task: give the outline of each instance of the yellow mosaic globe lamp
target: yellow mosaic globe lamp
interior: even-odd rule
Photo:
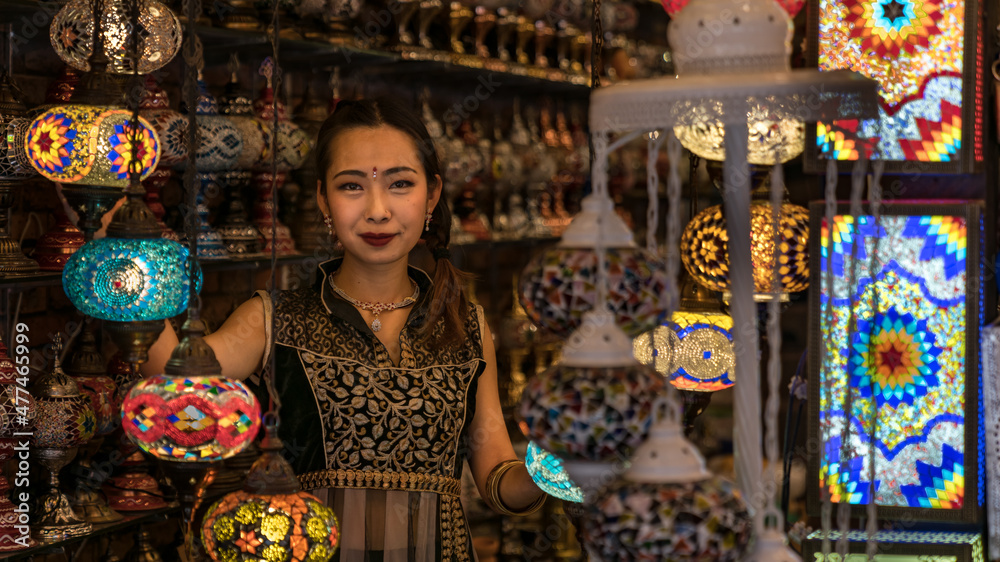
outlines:
[[[84,76],[70,103],[49,107],[35,117],[21,140],[31,166],[46,179],[63,185],[63,195],[80,216],[79,226],[89,241],[101,226],[101,218],[122,195],[122,191],[129,183],[130,167],[133,157],[137,162],[141,179],[145,179],[157,166],[160,154],[160,141],[151,124],[141,117],[133,123],[131,112],[125,109],[122,85],[109,74],[111,63],[103,48],[104,34],[94,34],[94,47],[90,53],[89,70]],[[103,2],[94,2],[93,19],[101,22]]]

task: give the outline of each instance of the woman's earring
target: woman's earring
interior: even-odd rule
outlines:
[[[332,218],[328,215],[324,215],[324,222],[328,230],[330,236],[332,239],[335,235],[333,228]]]
[[[426,214],[425,219],[425,232],[428,232],[432,218],[432,214],[429,210]]]

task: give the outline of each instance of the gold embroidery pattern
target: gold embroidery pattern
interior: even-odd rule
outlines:
[[[459,498],[442,495],[441,500],[441,550],[442,560],[449,560],[463,562],[471,562],[471,556],[469,550],[469,538],[466,531],[464,515]]]
[[[437,366],[419,369],[374,368],[351,361],[300,351],[300,356],[315,394],[326,431],[325,451],[328,469],[373,469],[377,471],[426,473],[453,476],[458,466],[459,439],[466,416],[466,394],[482,360],[474,360],[459,366]]]
[[[434,492],[443,496],[460,497],[462,483],[455,478],[431,474],[361,470],[347,470],[342,469],[309,472],[298,476],[301,485],[307,490],[336,487],[341,488],[361,488],[423,492]]]

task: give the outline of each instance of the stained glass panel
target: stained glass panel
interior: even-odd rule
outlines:
[[[972,112],[982,101],[982,93],[971,86],[983,70],[978,51],[977,2],[961,0],[818,0],[818,65],[821,70],[851,69],[877,81],[881,88],[880,120],[817,123],[815,143],[820,157],[855,161],[861,152],[876,149],[884,160],[950,164],[953,171],[971,170],[971,160],[982,161],[982,112]]]
[[[874,501],[880,506],[934,510],[962,510],[966,503],[977,505],[976,487],[966,493],[966,479],[975,487],[973,468],[980,454],[968,442],[967,422],[974,435],[978,425],[976,404],[970,408],[967,402],[979,394],[966,387],[978,384],[978,365],[967,365],[968,341],[979,336],[977,327],[978,301],[968,295],[970,263],[968,227],[971,223],[976,241],[979,224],[960,213],[952,215],[881,216],[877,225],[871,216],[835,215],[832,230],[820,216],[818,309],[813,308],[814,343],[822,347],[818,371],[818,429],[822,442],[818,466],[818,485],[828,490],[834,503],[868,504],[874,487]],[[871,487],[868,476],[874,458],[876,481]],[[829,259],[833,282],[832,295],[826,277]],[[849,424],[847,443],[843,442],[845,425]]]

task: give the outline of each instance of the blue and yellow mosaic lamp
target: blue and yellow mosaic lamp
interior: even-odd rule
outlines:
[[[114,107],[84,104],[72,104],[52,107],[43,112],[32,121],[24,140],[27,154],[33,167],[44,177],[54,182],[124,188],[128,183],[129,164],[132,152],[129,127],[130,111]],[[140,116],[141,133],[139,137],[137,157],[143,167],[141,173],[143,180],[157,167],[160,151],[159,140],[151,125]]]
[[[647,365],[651,365],[680,391],[684,401],[683,423],[688,432],[692,429],[695,418],[707,407],[714,392],[732,387],[735,383],[735,356],[732,333],[733,323],[732,317],[722,309],[721,303],[709,290],[687,277],[682,284],[680,308],[661,326],[636,338],[633,342],[633,352],[637,360]]]

